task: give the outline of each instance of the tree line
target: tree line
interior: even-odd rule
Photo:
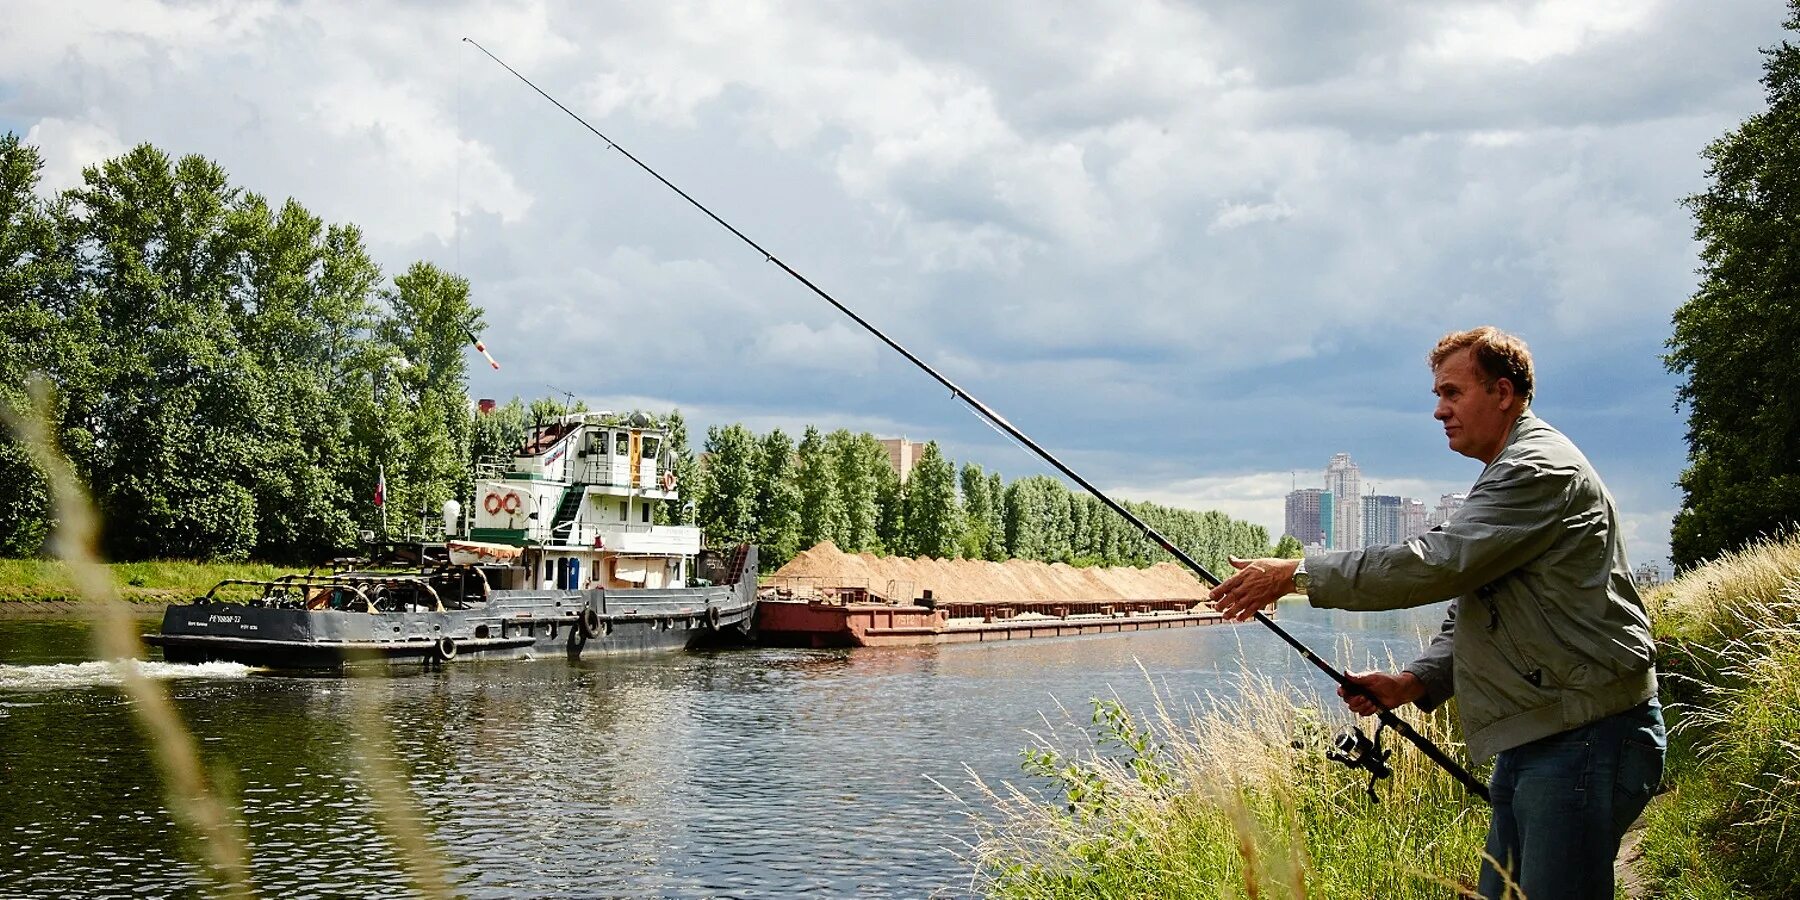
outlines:
[[[887,450],[873,434],[807,428],[798,443],[778,428],[760,436],[736,424],[708,429],[694,494],[694,517],[710,544],[756,542],[765,568],[777,568],[801,550],[828,539],[844,551],[999,561],[1015,558],[1076,565],[1145,566],[1173,558],[1092,495],[1072,492],[1059,480],[1040,474],[1011,481],[972,462],[958,467],[929,441],[904,483],[890,464]],[[1212,511],[1199,512],[1128,500],[1124,505],[1176,545],[1215,571],[1224,570],[1227,556],[1259,557],[1271,553],[1267,529]]]

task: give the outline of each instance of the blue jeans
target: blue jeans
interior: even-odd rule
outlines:
[[[1510,896],[1495,863],[1507,871],[1527,900],[1610,900],[1614,895],[1614,862],[1622,836],[1646,805],[1661,779],[1667,739],[1659,702],[1654,698],[1630,710],[1499,753],[1490,781],[1493,812],[1479,883],[1480,897],[1494,900]]]

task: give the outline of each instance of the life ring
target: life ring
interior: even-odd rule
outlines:
[[[601,623],[598,613],[590,607],[583,610],[576,621],[579,632],[584,639],[594,639],[600,633]]]
[[[458,648],[455,639],[446,635],[438,639],[433,646],[433,657],[440,662],[448,662],[456,659]]]
[[[674,491],[677,484],[677,478],[673,470],[665,472],[661,480],[662,486],[665,491]]]
[[[521,504],[518,493],[510,493],[505,496],[503,504],[504,510],[509,514],[515,514],[519,511]]]
[[[500,513],[503,506],[503,498],[497,493],[488,493],[484,499],[483,504],[484,509],[491,515],[496,515]]]

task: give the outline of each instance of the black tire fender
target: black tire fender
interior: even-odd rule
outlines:
[[[449,662],[455,659],[458,653],[458,649],[455,639],[447,635],[439,638],[433,646],[432,651],[433,658],[440,662]]]
[[[715,606],[708,606],[706,613],[706,620],[709,626],[713,630],[718,630],[721,616],[719,607]]]
[[[601,630],[601,623],[598,613],[590,607],[582,610],[577,619],[577,625],[579,632],[584,639],[592,639],[598,636]]]

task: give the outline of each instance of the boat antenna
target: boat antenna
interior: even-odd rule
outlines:
[[[1220,579],[1119,502],[1107,495],[983,402],[973,396],[778,257],[634,155],[472,38],[464,39],[603,142],[759,254],[948,389],[952,398],[961,402],[1091,494],[1211,586],[1219,585]],[[1486,786],[1440,748],[1389,709],[1369,692],[1258,610],[1252,616],[1347,692],[1367,697],[1379,710],[1379,722],[1407,740],[1481,799],[1491,803]]]
[[[573,392],[561,389],[553,385],[545,385],[555,394],[563,395],[565,402],[563,408],[563,416],[565,421],[570,414],[572,406]]]

